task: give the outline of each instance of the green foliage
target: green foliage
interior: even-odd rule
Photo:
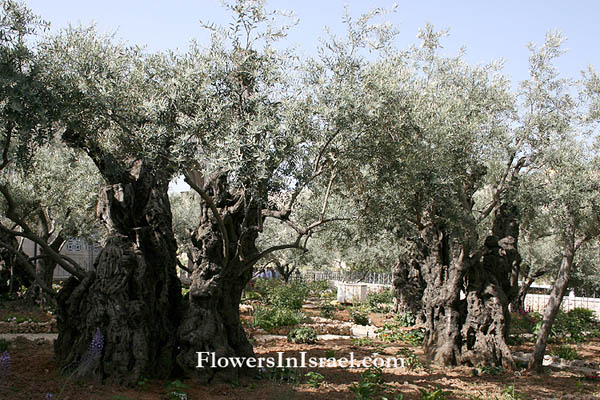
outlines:
[[[425,389],[419,389],[421,394],[420,400],[447,400],[447,395],[451,393],[447,391],[443,391],[441,388],[437,388],[437,389],[429,391]]]
[[[556,356],[562,359],[567,360],[574,360],[580,358],[580,357],[576,349],[568,345],[560,345],[560,346],[553,348],[550,353],[551,355]]]
[[[0,353],[7,351],[8,347],[8,342],[6,340],[2,339],[0,339]]]
[[[137,382],[137,386],[138,390],[142,390],[144,391],[148,390],[148,378],[144,377]]]
[[[320,280],[318,281],[312,281],[308,283],[307,282],[307,286],[310,291],[310,295],[313,296],[319,296],[324,292],[329,290],[330,289],[330,285],[328,281],[326,280]]]
[[[586,338],[597,334],[598,323],[594,311],[582,308],[576,308],[566,313],[559,309],[551,328],[550,337],[556,340],[564,340],[577,343],[583,342]],[[539,320],[536,325],[533,332],[536,336],[543,321]]]
[[[322,374],[312,371],[310,371],[304,375],[307,379],[308,377],[307,381],[308,385],[314,388],[318,388],[325,380],[325,378]]]
[[[280,368],[274,367],[269,367],[264,370],[259,371],[259,377],[264,378],[277,383],[282,384],[290,384],[294,385],[300,383],[301,378],[301,374],[298,368],[290,368],[284,367]]]
[[[320,307],[320,313],[321,317],[329,319],[333,319],[335,310],[334,306],[328,303],[321,303]]]
[[[325,351],[325,358],[329,359],[331,358],[335,358],[336,354],[337,351],[335,350],[330,349]]]
[[[291,327],[297,325],[302,322],[305,318],[304,314],[300,312],[284,308],[278,308],[266,306],[257,306],[254,311],[254,318],[253,325],[268,331],[282,327]]]
[[[393,289],[380,290],[382,291],[371,292],[367,294],[366,302],[368,307],[371,312],[385,313],[391,311],[391,305],[393,302]]]
[[[424,368],[424,365],[412,349],[406,348],[402,348],[397,354],[403,358],[404,362],[404,366],[410,371],[414,370],[418,370]]]
[[[472,374],[475,376],[488,375],[497,375],[503,372],[504,371],[501,367],[491,366],[481,366],[483,367],[478,367],[472,370]]]
[[[361,337],[359,338],[354,338],[352,339],[352,343],[354,346],[365,347],[373,346],[375,344],[373,340],[371,338],[365,337]]]
[[[264,298],[263,297],[258,291],[252,290],[245,290],[244,293],[243,300],[251,301],[252,300],[261,300]]]
[[[355,394],[355,400],[371,400],[377,398],[384,400],[390,399],[397,400],[403,400],[403,395],[399,393],[393,394],[393,397],[386,397],[391,388],[385,384],[382,378],[382,369],[377,367],[371,367],[363,372],[361,375],[361,380],[350,386],[350,390]]]
[[[301,327],[294,329],[288,333],[287,338],[288,342],[302,344],[313,344],[317,342],[317,336],[316,332],[313,328],[309,327]]]
[[[408,311],[395,316],[395,319],[401,327],[410,327],[415,325],[416,323],[416,319],[417,319],[415,314],[409,311]]]
[[[365,326],[369,324],[368,312],[362,307],[353,307],[350,311],[350,315],[352,318],[355,324]]]
[[[279,308],[283,308],[291,310],[300,310],[309,294],[309,290],[307,286],[301,283],[290,283],[286,284],[278,280],[266,280],[258,279],[254,286],[257,292],[262,294],[266,299],[269,305]]]
[[[526,397],[520,393],[516,391],[514,385],[509,385],[509,386],[505,388],[502,392],[503,398],[505,400],[525,400]]]
[[[386,322],[383,327],[377,330],[380,339],[386,342],[404,342],[416,346],[421,345],[424,339],[425,334],[425,330],[422,328],[408,330],[400,329],[404,327],[402,323],[396,323]]]

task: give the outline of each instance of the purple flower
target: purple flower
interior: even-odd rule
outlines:
[[[45,400],[53,400],[53,394],[51,393],[46,393],[45,398]]]
[[[104,344],[104,337],[100,329],[98,328],[91,341],[86,352],[83,356],[80,363],[80,367],[86,367],[91,364],[97,360],[101,357]]]
[[[6,377],[9,373],[11,368],[11,359],[10,355],[8,351],[4,351],[0,356],[0,377],[2,378]]]

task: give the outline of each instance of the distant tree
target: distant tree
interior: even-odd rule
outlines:
[[[595,121],[594,74],[582,83],[560,78],[556,69],[551,62],[562,53],[561,45],[563,38],[557,34],[549,34],[544,46],[539,48],[532,47],[531,68],[532,78],[525,87],[526,101],[529,106],[525,115],[537,132],[553,132],[552,141],[539,144],[536,163],[538,168],[529,172],[524,182],[522,208],[531,207],[524,220],[532,224],[543,222],[548,235],[554,239],[560,259],[560,265],[543,316],[542,324],[538,334],[535,350],[529,361],[528,368],[541,372],[548,336],[575,267],[579,252],[600,236],[600,226],[598,194],[600,189],[600,178],[598,156],[586,142],[585,135],[594,130],[591,124]],[[578,88],[580,93],[574,93]]]

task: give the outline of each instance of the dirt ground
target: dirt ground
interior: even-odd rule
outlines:
[[[517,372],[507,371],[496,374],[475,374],[472,367],[443,368],[426,365],[425,369],[410,371],[405,368],[384,368],[382,377],[387,387],[385,394],[391,400],[395,394],[402,393],[405,399],[421,399],[420,389],[431,390],[438,388],[449,392],[447,399],[600,399],[600,383],[596,380],[587,380],[575,373],[549,371],[543,375],[534,375],[523,371]],[[128,388],[105,385],[79,385],[60,375],[53,354],[52,344],[40,340],[34,342],[19,338],[9,343],[11,362],[10,370],[3,376],[0,367],[0,399],[45,400],[48,393],[53,394],[52,399],[133,400],[167,399],[167,381],[150,380],[138,388]],[[188,386],[186,390],[189,400],[206,399],[245,399],[283,400],[300,399],[356,399],[349,387],[361,379],[364,369],[322,368],[295,369],[299,383],[278,382],[268,378],[258,379],[248,378],[235,383],[220,383],[207,386],[198,385],[190,380],[183,380]],[[314,345],[292,344],[281,338],[265,342],[256,342],[255,349],[257,357],[277,357],[277,352],[283,352],[283,358],[293,357],[300,359],[300,352],[307,352],[306,357],[324,357],[334,349],[336,358],[348,357],[351,351],[357,360],[377,352],[383,356],[393,355],[406,346],[420,358],[424,359],[420,348],[397,343],[391,344],[374,340],[374,345],[360,346],[348,339],[322,341]],[[600,362],[600,340],[594,340],[577,346],[586,361]],[[317,389],[310,386],[305,375],[309,370],[324,375],[324,381]],[[5,309],[0,312],[0,319],[4,321],[16,312],[27,311],[17,308],[9,312]],[[516,392],[511,396],[501,393],[512,384]],[[514,350],[531,351],[532,345],[525,343]],[[385,317],[381,315],[373,315],[372,320],[380,324]],[[335,317],[346,318],[348,313],[341,312]],[[382,393],[376,399],[381,400]]]

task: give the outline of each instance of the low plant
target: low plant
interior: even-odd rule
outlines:
[[[374,346],[374,341],[370,338],[366,337],[362,337],[360,338],[353,338],[352,341],[352,345],[362,347]]]
[[[309,290],[307,286],[301,283],[290,283],[288,284],[282,284],[271,287],[267,292],[266,297],[269,304],[275,307],[293,310],[300,310],[309,294]]]
[[[310,371],[304,375],[307,379],[307,384],[313,388],[317,388],[323,383],[325,379],[323,375],[319,373],[311,371]]]
[[[409,371],[422,369],[424,366],[420,359],[417,356],[413,350],[408,348],[403,348],[396,354],[401,356],[404,361],[404,367],[408,369]]]
[[[325,356],[327,359],[334,358],[335,358],[336,354],[336,350],[326,350],[325,352]]]
[[[476,368],[472,370],[473,375],[477,376],[488,375],[497,375],[503,372],[503,368],[494,366],[482,366]]]
[[[322,303],[320,306],[320,313],[321,317],[329,319],[333,319],[335,310],[335,308],[332,304],[328,303]]]
[[[516,391],[514,385],[511,385],[507,387],[502,391],[503,400],[525,400],[525,396],[520,393]]]
[[[444,391],[440,388],[439,387],[434,390],[429,391],[425,389],[419,389],[421,393],[421,395],[420,399],[423,400],[447,400],[447,395],[451,393],[447,391]]]
[[[367,311],[360,307],[353,307],[350,311],[350,315],[352,318],[355,324],[365,326],[369,324],[369,320]]]
[[[287,337],[288,342],[302,344],[313,344],[317,342],[317,333],[313,328],[309,327],[302,327],[291,330],[288,334]]]
[[[387,289],[368,293],[366,299],[366,303],[370,311],[373,312],[385,313],[390,311],[392,306],[393,300],[393,293],[392,289]]]
[[[189,386],[179,380],[171,381],[167,386],[168,394],[168,400],[187,400],[188,396],[186,391]]]
[[[382,369],[377,367],[371,367],[363,372],[361,375],[361,381],[357,382],[350,386],[350,390],[355,394],[355,400],[370,400],[375,398],[374,396],[380,396],[378,398],[382,400],[403,400],[403,395],[399,393],[393,394],[393,397],[387,397],[389,391],[394,389],[384,383],[382,377]]]
[[[551,355],[556,356],[562,359],[567,360],[574,360],[579,358],[579,355],[576,349],[568,345],[560,345],[560,346],[553,348],[550,352]]]
[[[415,314],[412,312],[409,311],[396,315],[395,319],[398,323],[399,326],[404,327],[410,327],[415,325],[416,323],[417,318]]]
[[[259,377],[264,378],[277,383],[282,384],[299,384],[301,376],[299,370],[295,368],[290,368],[284,367],[280,368],[274,367],[270,367],[264,369],[260,371]]]
[[[144,377],[145,378],[141,378],[137,383],[137,386],[138,390],[148,390],[148,386],[147,381],[148,383],[148,378]]]
[[[418,346],[422,344],[425,334],[425,330],[422,328],[420,328],[409,330],[400,329],[403,328],[399,325],[401,324],[386,322],[383,327],[377,330],[380,339],[386,342],[404,342],[410,344],[414,346]]]
[[[295,326],[302,322],[305,318],[304,314],[299,311],[292,310],[284,308],[279,308],[264,306],[257,306],[254,310],[254,316],[253,325],[268,331],[286,326],[291,327]]]
[[[318,281],[313,281],[306,284],[307,287],[311,296],[320,296],[324,292],[329,290],[330,286],[329,281],[325,280],[316,280]]]
[[[2,339],[0,339],[0,353],[7,351],[8,347],[8,342],[6,340]]]
[[[561,309],[557,314],[551,328],[550,337],[554,340],[558,340],[579,343],[583,342],[586,338],[598,335],[598,321],[595,316],[595,312],[591,310],[583,308],[576,308],[565,313]],[[543,321],[539,320],[534,329],[534,334],[537,336]]]

